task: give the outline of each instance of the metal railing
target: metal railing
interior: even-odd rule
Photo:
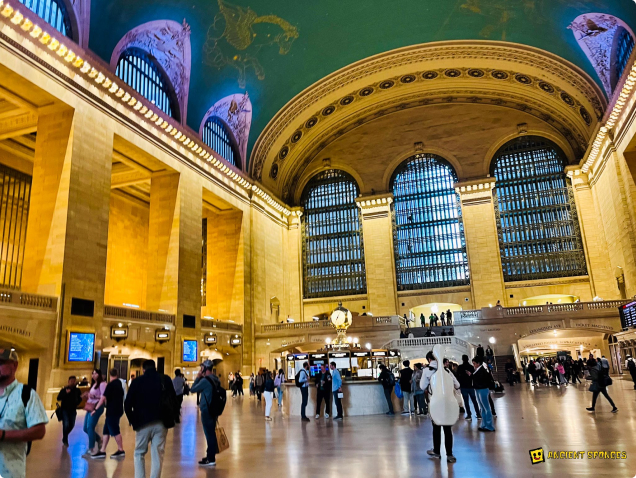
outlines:
[[[261,325],[261,333],[294,330],[323,329],[333,329],[332,323],[328,320],[321,320],[319,321],[298,322],[281,324]],[[353,318],[352,328],[367,327],[377,327],[394,326],[399,327],[400,323],[400,316],[380,316],[376,317],[370,316],[358,316]]]
[[[175,315],[171,314],[147,311],[131,308],[108,305],[104,305],[104,318],[142,321],[147,322],[175,324]]]
[[[56,312],[57,308],[58,299],[55,297],[33,294],[7,289],[0,289],[0,305],[5,305],[24,308],[28,308]]]
[[[478,323],[482,321],[512,318],[516,318],[523,316],[530,318],[535,318],[545,316],[554,316],[563,315],[574,318],[578,316],[583,316],[587,313],[592,312],[597,313],[604,310],[609,311],[613,309],[618,317],[618,308],[623,305],[629,302],[629,300],[613,300],[609,301],[583,302],[561,304],[549,304],[533,306],[509,307],[511,308],[497,307],[493,307],[483,308],[479,310],[465,310],[459,311],[454,314],[454,325],[469,325]]]

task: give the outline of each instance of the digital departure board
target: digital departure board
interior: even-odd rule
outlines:
[[[198,362],[198,344],[196,340],[183,340],[183,362]]]
[[[619,311],[621,322],[622,328],[629,328],[636,327],[636,301],[634,301],[619,307]]]
[[[68,355],[68,362],[93,362],[94,356],[95,334],[88,333],[69,332]]]

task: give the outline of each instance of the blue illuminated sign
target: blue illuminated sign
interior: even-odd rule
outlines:
[[[95,334],[89,333],[70,332],[69,337],[68,358],[68,362],[93,362],[95,341]]]

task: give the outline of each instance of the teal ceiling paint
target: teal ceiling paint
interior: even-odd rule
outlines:
[[[167,19],[181,23],[185,19],[191,28],[192,66],[187,123],[197,132],[205,113],[216,101],[230,94],[248,92],[254,108],[248,155],[255,140],[269,121],[289,100],[316,81],[353,62],[400,47],[434,41],[477,39],[503,40],[537,47],[558,55],[582,68],[600,84],[594,70],[567,27],[579,14],[595,12],[616,15],[636,30],[636,3],[630,0],[266,0],[92,0],[91,9],[90,48],[108,63],[116,44],[130,29],[149,21]]]

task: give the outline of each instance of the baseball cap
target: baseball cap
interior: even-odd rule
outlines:
[[[3,348],[5,349],[0,349],[0,361],[11,361],[18,362],[18,355],[14,348]]]

